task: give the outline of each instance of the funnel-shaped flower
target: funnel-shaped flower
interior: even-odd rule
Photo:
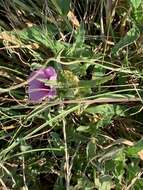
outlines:
[[[56,96],[56,91],[55,87],[52,87],[52,85],[47,85],[45,81],[44,83],[44,80],[57,80],[57,74],[54,68],[50,66],[49,67],[40,69],[36,71],[32,72],[29,78],[29,84],[28,88],[29,100],[32,102],[39,102],[46,98],[50,98],[50,99]]]

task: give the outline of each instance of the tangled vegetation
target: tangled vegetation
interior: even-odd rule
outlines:
[[[143,119],[142,115],[143,105],[143,26],[143,4],[142,0],[28,0],[0,0],[0,189],[5,190],[84,190],[143,190]],[[31,73],[51,68],[55,71],[48,78],[43,74],[36,88],[54,89],[54,97],[49,98],[49,94],[42,97],[38,103],[30,101],[31,86],[30,80]],[[55,76],[55,80],[51,80],[51,76]]]

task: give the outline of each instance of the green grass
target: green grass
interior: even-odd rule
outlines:
[[[0,105],[0,189],[31,190],[46,190],[50,189],[57,190],[122,190],[139,190],[143,189],[143,184],[142,180],[143,174],[143,120],[142,116],[143,104],[143,69],[142,64],[143,50],[142,43],[143,29],[142,25],[143,21],[143,4],[141,0],[113,1],[110,5],[110,1],[102,0],[98,1],[76,0],[44,0],[40,1],[24,0],[20,0],[6,1],[0,0]],[[37,104],[30,103],[28,99],[28,77],[33,70],[49,66],[53,66],[56,70],[58,74],[58,81],[52,84],[57,90],[57,97],[52,100],[46,100]]]

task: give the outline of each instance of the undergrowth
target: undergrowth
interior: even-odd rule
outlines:
[[[143,121],[142,117],[143,103],[142,95],[143,95],[142,81],[143,71],[143,48],[142,44],[143,40],[143,4],[141,0],[129,0],[125,1],[119,0],[102,0],[98,1],[86,0],[26,0],[0,0],[0,151],[0,189],[31,190],[65,190],[97,190],[139,190],[143,189],[143,129]],[[46,99],[39,103],[33,103],[29,101],[28,92],[29,76],[32,71],[47,67],[52,66],[56,70],[58,78],[57,83],[54,84],[57,91],[57,96],[53,100]]]

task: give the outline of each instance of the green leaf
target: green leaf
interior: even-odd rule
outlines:
[[[96,127],[102,127],[108,125],[111,121],[112,118],[114,114],[113,110],[113,106],[108,104],[103,104],[105,105],[93,106],[92,106],[86,109],[86,111],[92,114],[99,114],[99,120],[96,125],[98,126]]]
[[[143,189],[143,181],[141,177],[140,180],[139,178],[135,184],[135,188],[136,190],[141,189]]]
[[[29,42],[27,41],[37,42],[42,44],[46,46],[51,46],[55,45],[53,43],[53,38],[50,37],[52,36],[54,31],[56,32],[55,28],[51,25],[49,25],[48,28],[48,33],[47,31],[43,29],[38,26],[34,26],[29,28],[26,28],[22,30],[16,32],[16,34],[15,33],[15,31],[12,33],[15,34],[16,35],[17,34],[19,38],[20,38],[24,41]]]
[[[114,115],[117,116],[122,116],[122,117],[126,116],[126,109],[127,111],[126,106],[120,105],[113,105],[114,111]]]
[[[79,189],[88,190],[92,190],[94,188],[94,184],[86,177],[82,178],[78,178],[78,182],[76,186],[75,185],[74,189]]]
[[[104,104],[105,105],[91,106],[89,107],[85,110],[89,113],[95,115],[93,114],[97,115],[98,113],[99,117],[99,121],[97,122],[97,126],[100,127],[106,126],[106,125],[110,124],[113,117],[116,116],[125,116],[125,107],[120,105]]]
[[[68,11],[69,13],[70,5],[70,0],[52,0],[52,2],[57,10],[61,15],[67,15]]]
[[[124,170],[125,166],[125,155],[124,150],[121,150],[121,151],[117,153],[115,160],[114,158],[115,166],[115,173],[120,183],[121,183],[123,176],[125,172],[125,168]]]
[[[143,4],[141,4],[141,5],[135,8],[135,6],[133,10],[132,9],[133,14],[132,16],[133,18],[136,22],[141,32],[142,30],[143,16]]]
[[[102,184],[101,185],[100,190],[111,190],[112,184],[112,179],[108,176],[103,176],[101,179]]]
[[[102,115],[105,114],[105,115],[109,115],[124,116],[125,114],[124,115],[125,107],[121,105],[103,104],[105,105],[93,106],[91,106],[86,109],[86,111],[92,114],[94,114],[98,113]]]
[[[137,9],[140,5],[142,1],[143,0],[130,0],[134,8]]]
[[[98,86],[107,82],[113,79],[114,76],[112,75],[108,75],[110,76],[98,77],[96,79],[96,85]]]
[[[76,48],[81,47],[84,45],[85,39],[85,30],[83,25],[81,25],[79,29],[78,29],[76,34],[75,32],[75,41],[74,45]]]
[[[20,154],[22,155],[22,153],[24,153],[28,151],[30,151],[28,152],[32,151],[32,149],[31,145],[27,144],[25,141],[21,140],[20,143],[21,141],[20,146],[20,150],[21,150]],[[27,157],[28,157],[28,155],[24,155]]]
[[[87,126],[82,126],[80,125],[76,130],[80,132],[85,132],[85,133],[89,132],[89,128],[91,127]]]
[[[112,108],[113,106],[108,104],[104,104],[104,105],[95,106],[91,106],[86,109],[86,111],[93,114],[98,113],[103,114],[108,113],[106,114],[111,113],[112,113]]]
[[[135,157],[139,157],[138,154],[139,152],[143,150],[143,139],[139,140],[133,147],[129,147],[126,151],[127,155]]]
[[[93,137],[87,145],[86,149],[86,153],[87,157],[89,160],[96,156],[96,139],[94,138]]]
[[[47,28],[42,28],[38,26],[28,27],[30,28],[24,28],[23,30],[15,31],[17,32],[13,31],[10,34],[18,36],[18,39],[21,39],[22,43],[26,44],[30,42],[33,42],[42,45],[51,49],[55,54],[60,52],[64,49],[69,47],[68,43],[67,43],[56,41],[54,37],[58,32],[56,28],[56,27],[51,24],[49,24],[48,23]]]
[[[114,147],[116,148],[113,147],[110,151],[108,151],[105,153],[103,155],[99,160],[99,162],[106,161],[104,160],[108,161],[107,160],[115,159],[118,153],[119,153],[124,149],[122,148],[118,148]]]
[[[119,51],[127,46],[128,46],[133,43],[139,38],[140,34],[139,30],[135,25],[134,27],[130,29],[127,33],[125,37],[124,37],[116,44],[115,45],[113,48],[111,53],[114,55],[118,55],[117,54]]]

